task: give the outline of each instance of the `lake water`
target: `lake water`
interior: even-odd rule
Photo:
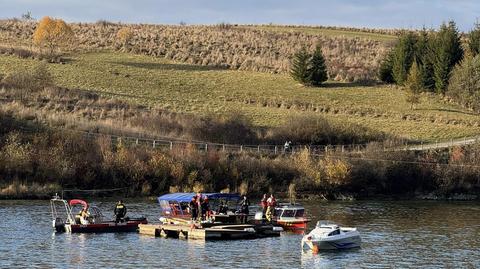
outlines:
[[[202,241],[156,238],[135,233],[123,234],[56,234],[52,231],[49,201],[0,201],[0,268],[114,268],[155,267],[176,268],[366,268],[480,268],[480,202],[396,201],[312,202],[305,202],[305,207],[313,220],[328,220],[347,226],[357,227],[361,234],[363,242],[361,249],[338,252],[329,252],[316,254],[302,253],[300,243],[302,235],[290,234],[286,233],[277,238],[231,241]],[[150,221],[154,221],[158,218],[159,210],[158,204],[152,201],[126,201],[129,212],[147,216]],[[103,209],[106,216],[112,215],[113,201],[98,201],[93,203]],[[312,221],[310,228],[315,225]]]

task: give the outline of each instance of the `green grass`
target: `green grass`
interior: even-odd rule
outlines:
[[[256,125],[269,127],[281,125],[290,117],[296,115],[323,115],[336,122],[351,122],[360,124],[370,128],[410,139],[428,141],[443,140],[480,134],[480,127],[476,126],[480,120],[480,116],[471,113],[456,105],[446,103],[436,96],[424,96],[421,103],[416,110],[411,110],[405,99],[405,93],[398,88],[381,86],[362,86],[338,83],[329,83],[325,88],[314,88],[304,87],[296,83],[287,75],[278,75],[254,72],[213,69],[208,67],[174,63],[163,59],[113,52],[98,52],[74,55],[67,64],[49,64],[48,67],[54,75],[58,85],[74,88],[96,91],[108,96],[112,96],[152,106],[157,106],[174,111],[200,114],[239,111],[251,118]],[[0,60],[0,73],[6,74],[20,68],[32,68],[39,61],[1,55]]]
[[[340,36],[350,38],[360,38],[378,41],[385,42],[393,41],[397,39],[397,36],[392,35],[377,33],[366,32],[361,30],[357,31],[342,29],[332,29],[320,27],[315,27],[297,26],[293,27],[278,25],[255,25],[253,26],[238,26],[253,29],[259,29],[268,31],[283,32],[300,32],[308,34],[317,35],[321,35],[331,37]]]

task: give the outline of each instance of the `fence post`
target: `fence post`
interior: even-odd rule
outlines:
[[[225,144],[223,144],[222,147],[223,152],[225,152]]]
[[[139,143],[139,139],[137,137],[135,142],[137,146]]]
[[[205,147],[205,151],[208,152],[208,144],[206,142]]]
[[[276,147],[275,145],[274,150],[275,156],[277,153],[277,145]]]
[[[325,154],[329,153],[328,152],[328,146],[325,146]]]
[[[341,148],[341,152],[344,153],[344,145],[342,145]]]
[[[240,152],[243,152],[243,145],[240,145]]]
[[[174,149],[173,148],[173,143],[174,142],[170,141],[170,150]]]
[[[260,150],[260,145],[258,145],[257,147],[257,151],[259,154]]]
[[[157,147],[156,146],[156,141],[154,139],[152,144],[153,148]]]

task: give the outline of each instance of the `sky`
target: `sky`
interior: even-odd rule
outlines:
[[[116,22],[174,24],[182,22],[189,24],[214,24],[222,22],[244,24],[290,24],[384,28],[435,28],[445,21],[454,20],[462,31],[469,31],[480,16],[480,0],[337,0],[181,0],[27,0],[0,0],[0,18],[6,18],[19,17],[28,11],[37,19],[47,15],[52,17],[61,18],[69,22],[94,22],[101,19]]]

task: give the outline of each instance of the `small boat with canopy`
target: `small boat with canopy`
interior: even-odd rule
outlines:
[[[85,200],[75,199],[68,201],[57,196],[55,196],[50,200],[50,204],[52,217],[52,225],[56,232],[83,233],[94,233],[117,232],[136,232],[139,224],[147,224],[147,220],[145,217],[137,218],[132,218],[126,217],[121,221],[117,222],[113,220],[107,220],[98,207],[89,205]],[[88,212],[88,216],[83,216],[73,213],[80,210]]]
[[[211,211],[211,222],[228,223],[237,223],[242,214],[237,213],[239,208],[239,202],[241,198],[240,194],[222,193],[203,193],[201,194],[202,199],[208,198],[210,211]],[[189,204],[193,197],[198,195],[195,193],[170,193],[157,197],[161,208],[161,215],[160,219],[163,221],[169,220],[178,221],[187,221],[191,219],[191,214]]]

